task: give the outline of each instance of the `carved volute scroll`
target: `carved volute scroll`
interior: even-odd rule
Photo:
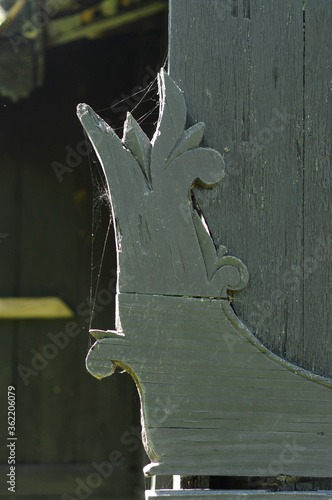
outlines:
[[[201,220],[192,206],[191,189],[196,183],[211,189],[224,177],[224,163],[220,154],[212,149],[198,147],[203,137],[204,123],[199,123],[185,131],[186,108],[183,94],[166,73],[162,72],[159,77],[159,86],[161,101],[160,117],[155,134],[151,142],[133,117],[129,113],[124,126],[124,134],[122,142],[111,128],[86,105],[79,105],[79,115],[83,125],[96,149],[109,184],[113,216],[116,232],[118,255],[118,285],[120,293],[140,293],[164,295],[227,297],[227,289],[236,290],[243,288],[247,284],[248,276],[245,266],[237,259],[225,255],[225,246],[216,249]]]
[[[116,236],[118,271],[115,331],[90,331],[97,340],[90,350],[86,360],[88,371],[98,379],[111,375],[117,367],[126,370],[135,380],[141,400],[142,431],[143,443],[152,463],[144,470],[147,474],[227,475],[269,475],[265,464],[274,461],[280,461],[279,473],[295,475],[332,476],[332,385],[331,380],[301,369],[276,356],[261,344],[236,316],[231,305],[231,294],[241,290],[248,283],[248,273],[244,264],[236,257],[228,256],[224,246],[216,247],[203,217],[196,209],[192,189],[196,184],[211,190],[224,177],[224,161],[217,151],[199,146],[203,136],[204,124],[198,123],[186,129],[186,106],[182,92],[165,72],[161,71],[158,79],[160,103],[160,113],[156,131],[151,142],[131,115],[127,116],[122,141],[115,132],[85,104],[78,105],[78,116],[100,160],[108,185]],[[290,450],[296,451],[296,460],[279,460]]]

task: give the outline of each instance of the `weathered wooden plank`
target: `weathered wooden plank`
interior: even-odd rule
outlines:
[[[221,302],[230,314],[228,301],[133,294],[119,294],[118,299],[118,323],[126,334],[100,339],[92,349],[87,361],[89,370],[98,377],[110,374],[116,365],[127,370],[135,379],[143,404],[144,426],[143,431],[146,447],[155,464],[152,470],[163,474],[181,473],[191,475],[257,475],[267,473],[268,465],[278,463],[278,473],[329,477],[330,467],[326,458],[332,451],[331,416],[332,412],[331,389],[311,381],[310,373],[280,365],[280,358],[269,356],[250,342],[242,342],[245,338],[232,322],[225,328],[226,316],[222,315]],[[269,369],[281,372],[282,378],[270,388]],[[252,367],[257,375],[257,365],[261,370],[258,386],[250,373]],[[232,376],[227,375],[227,368],[233,366],[237,385],[232,386]],[[233,339],[232,351],[222,337],[224,332]],[[209,321],[212,316],[216,324],[211,334],[215,347],[210,339]],[[244,368],[242,378],[235,372],[238,364]],[[196,340],[199,331],[203,340],[201,350]],[[204,366],[205,371],[195,375],[195,367]],[[175,308],[177,338],[173,337]],[[165,312],[161,320],[159,313],[162,303]],[[219,341],[215,339],[215,331],[222,332]],[[215,377],[220,365],[223,376]],[[145,373],[145,360],[150,361]],[[171,331],[172,343],[167,337]],[[214,369],[209,375],[209,365]],[[176,366],[180,366],[178,375]]]
[[[245,262],[250,271],[250,285],[234,298],[234,307],[241,318],[264,343],[274,351],[300,364],[304,363],[302,347],[303,329],[302,296],[303,281],[297,277],[292,268],[302,264],[302,240],[303,234],[302,211],[302,180],[303,60],[303,1],[260,2],[248,2],[229,2],[210,2],[209,8],[203,8],[201,1],[171,2],[169,71],[188,97],[187,103],[190,123],[199,120],[206,121],[205,143],[224,153],[227,177],[211,192],[196,191],[196,195],[215,240],[224,244]],[[202,37],[200,33],[209,33],[209,38]]]
[[[303,358],[305,363],[317,370],[322,369],[324,373],[332,373],[332,338],[330,317],[331,301],[331,268],[332,264],[331,243],[332,239],[331,222],[332,204],[331,200],[332,188],[331,168],[332,140],[331,132],[332,128],[332,89],[331,85],[332,65],[332,47],[331,26],[332,16],[331,3],[325,0],[306,2],[305,17],[304,99],[305,134],[304,155],[304,249],[301,279],[305,282],[303,307],[304,321],[303,343],[304,347]]]
[[[265,382],[260,382],[263,371],[265,375],[272,383],[272,388],[275,384],[279,385],[279,380],[288,379],[289,375],[287,372],[281,373],[277,366],[269,371],[269,373],[257,367],[249,374],[245,367],[236,368],[230,362],[228,366],[224,366],[217,369],[213,365],[209,371],[209,375],[216,377],[216,384],[219,376],[224,380],[231,379],[235,387],[242,383],[243,378],[254,379],[258,386],[262,383],[265,384]],[[200,374],[204,376],[207,372],[205,365],[190,365],[177,367],[177,373],[180,377],[183,374],[190,374],[193,376]],[[158,372],[160,374],[170,373],[175,363],[171,361],[167,363],[165,362]],[[150,360],[145,363],[146,369],[145,374],[154,373],[153,368],[154,364]]]
[[[303,369],[274,354],[253,335],[235,315],[228,299],[228,292],[242,289],[248,280],[247,272],[240,260],[225,255],[226,249],[222,244],[216,247],[189,191],[198,178],[202,187],[213,187],[223,175],[221,157],[214,150],[197,147],[202,138],[203,124],[199,123],[184,131],[186,108],[182,93],[163,70],[159,76],[160,114],[156,132],[151,142],[131,116],[127,116],[122,142],[108,125],[86,105],[78,105],[78,115],[100,159],[108,184],[116,235],[118,263],[118,291],[116,299],[116,330],[92,330],[97,341],[90,350],[87,359],[87,368],[97,379],[111,375],[117,366],[127,371],[136,382],[142,405],[142,434],[145,448],[152,463],[144,469],[147,475],[160,474],[265,476],[274,463],[278,465],[276,474],[321,476],[331,477],[329,462],[332,457],[332,434],[319,429],[319,423],[332,425],[332,380]],[[205,366],[207,376],[194,384],[189,370],[177,375],[177,366],[201,366]],[[232,388],[231,376],[220,376],[230,366],[245,370],[240,384]],[[281,373],[279,386],[270,391],[269,371]],[[257,374],[257,366],[261,371],[261,380],[257,387],[251,369]],[[274,414],[272,421],[258,418],[270,412]],[[145,362],[149,363],[148,375],[144,375]],[[234,421],[234,411],[239,419]]]
[[[0,319],[32,319],[71,318],[75,316],[73,312],[59,297],[35,297],[33,298],[27,297],[0,298]]]
[[[175,491],[169,490],[159,490],[153,491],[147,490],[145,499],[148,500],[155,498],[166,498],[170,500],[186,499],[191,500],[198,500],[202,499],[217,500],[221,499],[228,500],[266,500],[264,499],[279,500],[330,500],[332,493],[330,492],[318,492],[314,491],[300,492],[283,492],[259,491],[247,491],[243,490],[239,491],[197,490],[179,490]]]

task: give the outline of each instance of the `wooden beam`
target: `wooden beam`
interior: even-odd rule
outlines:
[[[28,2],[21,0],[17,0],[9,11],[3,10],[0,22],[0,72],[1,76],[0,89],[0,96],[8,98],[15,102],[23,98],[27,98],[33,90],[43,84],[44,52],[44,39],[42,26],[36,20],[41,18],[44,14],[41,7],[40,2]]]
[[[186,106],[182,91],[163,70],[158,77],[160,113],[156,132],[151,142],[131,115],[127,116],[122,140],[88,105],[78,105],[78,116],[100,159],[110,193],[118,255],[118,279],[116,301],[116,330],[90,331],[98,339],[87,355],[87,370],[98,379],[111,375],[117,366],[131,374],[137,386],[142,404],[142,433],[145,449],[152,462],[143,469],[146,475],[252,476],[257,477],[283,475],[331,478],[332,444],[332,379],[301,368],[274,354],[252,334],[235,314],[230,302],[232,295],[246,286],[249,274],[242,261],[228,254],[225,245],[216,246],[204,216],[199,213],[193,188],[196,182],[201,190],[215,187],[224,178],[224,160],[215,149],[199,147],[205,126],[201,121],[185,130]]]
[[[69,318],[74,317],[74,313],[60,298],[56,297],[28,298],[22,297],[12,297],[8,298],[0,298],[0,319],[42,319]]]
[[[130,23],[166,10],[168,6],[168,1],[162,0],[124,13],[100,19],[86,23],[86,17],[82,13],[78,13],[71,16],[50,21],[47,27],[47,46],[52,47],[60,45],[83,38],[93,39],[101,36],[104,32],[115,29]]]
[[[236,491],[232,490],[178,490],[163,490],[149,491],[146,491],[145,500],[151,500],[155,498],[161,498],[171,500],[222,500],[264,500],[268,499],[275,500],[330,500],[332,497],[332,492],[327,491],[287,492],[274,492],[262,490],[258,491],[250,491],[240,490]]]

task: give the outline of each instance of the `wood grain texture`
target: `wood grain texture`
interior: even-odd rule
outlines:
[[[250,271],[250,284],[234,298],[234,308],[246,325],[273,351],[293,362],[322,374],[331,375],[331,335],[327,317],[331,304],[328,271],[330,264],[329,216],[330,180],[329,158],[330,130],[330,93],[329,86],[332,45],[329,23],[332,5],[325,1],[306,1],[304,14],[302,0],[271,2],[256,1],[252,2],[209,2],[209,8],[200,0],[171,2],[169,72],[185,93],[190,124],[198,120],[206,121],[205,144],[224,153],[226,177],[212,192],[194,191],[215,240],[226,245],[230,252],[243,260]],[[321,159],[318,173],[316,169],[316,158]]]
[[[304,172],[304,247],[302,272],[305,284],[303,309],[304,313],[304,329],[303,333],[304,359],[308,365],[308,360],[312,360],[312,366],[317,370],[320,366],[322,372],[328,373],[332,366],[332,343],[330,314],[331,300],[332,232],[331,219],[332,205],[331,201],[332,183],[331,174],[332,156],[332,88],[331,84],[332,74],[332,45],[330,28],[332,20],[331,4],[324,0],[317,2],[310,1],[306,4],[305,19],[305,81],[304,104],[305,129]]]
[[[124,128],[124,135],[121,141],[111,127],[93,112],[89,106],[81,103],[78,107],[78,115],[98,155],[107,180],[116,235],[118,266],[118,288],[120,292],[145,293],[164,295],[222,297],[226,298],[228,291],[240,290],[248,283],[248,272],[240,259],[226,255],[226,249],[222,244],[216,247],[202,220],[194,208],[191,196],[191,188],[197,184],[211,189],[224,177],[224,163],[220,154],[211,148],[200,148],[204,127],[204,123],[198,123],[185,131],[186,105],[182,92],[163,70],[159,76],[160,113],[157,129],[151,142],[129,113]]]
[[[231,307],[228,292],[243,289],[248,279],[247,270],[240,260],[226,255],[226,248],[223,244],[215,245],[191,192],[194,185],[212,188],[223,176],[223,165],[220,155],[212,149],[198,147],[202,137],[203,124],[198,123],[185,130],[186,108],[182,93],[163,70],[159,77],[160,114],[156,132],[151,143],[131,116],[127,117],[122,142],[108,125],[86,105],[78,105],[78,115],[100,159],[108,184],[114,222],[116,227],[118,267],[118,291],[116,299],[116,330],[94,330],[90,332],[98,339],[87,355],[87,370],[97,378],[109,376],[119,367],[127,371],[136,383],[141,401],[143,443],[152,463],[145,468],[146,475],[159,474],[263,476],[283,474],[296,476],[331,477],[332,443],[332,380],[303,369],[274,354],[242,324]],[[181,217],[183,206],[186,217]]]
[[[272,354],[268,356],[254,338],[240,323],[228,302],[223,300],[158,296],[135,294],[119,294],[118,299],[118,332],[109,332],[110,337],[101,339],[92,347],[87,359],[88,370],[98,378],[110,375],[118,365],[134,378],[140,395],[142,408],[143,441],[152,463],[145,470],[146,474],[225,475],[267,475],[269,467],[281,474],[323,476],[331,475],[332,445],[332,407],[331,388],[318,383],[328,383],[327,379],[310,380],[310,373],[282,365],[283,361]]]

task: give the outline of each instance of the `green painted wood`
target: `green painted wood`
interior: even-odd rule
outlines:
[[[321,176],[326,190],[313,186],[309,165],[304,165],[303,154],[315,156],[322,133],[328,149],[329,119],[324,118],[318,128],[313,127],[307,136],[305,154],[303,149],[304,109],[303,67],[311,52],[311,63],[306,65],[307,106],[312,106],[310,116],[317,120],[328,115],[327,85],[331,53],[331,39],[328,24],[331,6],[328,2],[306,1],[306,36],[304,41],[302,0],[271,2],[209,2],[209,8],[203,8],[201,0],[180,2],[171,2],[169,70],[186,95],[190,124],[202,119],[206,123],[205,144],[222,152],[226,165],[226,178],[211,192],[198,191],[196,195],[215,240],[224,244],[247,265],[250,273],[250,285],[234,298],[234,308],[240,317],[263,342],[275,352],[300,365],[326,375],[331,374],[331,338],[326,318],[329,305],[328,283],[325,263],[329,265],[329,247],[328,210],[325,218],[316,217],[315,199],[328,200],[329,169],[325,160]],[[200,33],[209,33],[208,39]],[[322,70],[322,78],[316,78]],[[324,293],[315,293],[314,288]]]
[[[78,105],[78,115],[100,159],[109,185],[113,219],[117,234],[118,272],[118,287],[121,292],[144,293],[164,295],[178,295],[227,297],[227,291],[241,289],[248,283],[248,273],[243,263],[234,257],[226,256],[226,248],[221,245],[216,249],[201,219],[193,208],[190,195],[192,184],[198,184],[211,189],[224,175],[224,164],[220,154],[213,149],[197,147],[202,140],[204,124],[200,123],[185,131],[186,107],[182,93],[166,73],[161,72],[159,79],[159,91],[162,101],[160,116],[155,134],[151,142],[129,113],[125,124],[123,140],[85,104]]]
[[[209,299],[171,297],[136,294],[119,294],[118,299],[118,324],[123,329],[111,338],[100,339],[92,348],[87,359],[88,371],[100,378],[111,374],[117,366],[128,371],[135,381],[142,401],[143,421],[143,442],[152,461],[145,473],[199,475],[258,475],[272,463],[277,464],[278,473],[296,475],[329,476],[332,443],[331,424],[332,405],[330,388],[317,382],[330,383],[322,378],[314,382],[312,373],[288,365],[271,353],[264,352],[262,347],[236,318],[228,302]],[[270,386],[271,370],[276,384]],[[257,385],[257,367],[261,368]],[[237,366],[245,369],[237,374]]]
[[[331,136],[332,118],[331,107],[332,99],[331,76],[332,61],[330,28],[332,17],[331,4],[324,0],[317,2],[310,1],[306,4],[305,19],[305,73],[304,114],[305,118],[304,169],[304,252],[303,275],[305,282],[303,307],[304,313],[303,358],[309,367],[309,361],[315,369],[327,374],[332,368],[332,344],[329,312],[331,301],[331,281],[330,277],[332,264],[331,247],[332,233],[330,220],[331,208],[331,163],[332,141]]]
[[[199,1],[171,2],[170,23],[170,73],[185,92],[189,114],[193,123],[203,119],[207,124],[205,135],[207,145],[223,152],[226,165],[226,179],[210,193],[199,191],[196,195],[215,239],[227,245],[231,252],[244,260],[250,272],[250,283],[233,301],[236,312],[260,339],[275,352],[307,368],[323,374],[331,374],[331,338],[329,324],[330,297],[329,286],[330,244],[329,209],[330,189],[330,95],[331,39],[329,25],[332,7],[327,1],[256,2],[210,2],[210,8]],[[317,478],[312,489],[320,488],[323,482]],[[327,481],[323,488],[331,488],[331,482]]]
[[[151,143],[130,114],[126,119],[122,142],[108,125],[85,104],[78,105],[78,115],[99,157],[108,185],[116,236],[118,267],[118,290],[116,300],[116,330],[90,330],[97,340],[88,353],[87,366],[89,373],[100,379],[112,374],[117,367],[126,370],[136,382],[141,402],[143,444],[152,463],[145,468],[146,475],[156,474],[261,476],[283,474],[296,476],[331,477],[332,441],[332,380],[301,368],[274,354],[244,326],[232,309],[229,293],[241,290],[249,280],[247,270],[239,259],[226,255],[226,246],[215,246],[203,216],[199,212],[192,190],[195,184],[211,188],[223,178],[223,163],[220,155],[214,150],[198,147],[202,137],[203,124],[198,123],[185,130],[186,108],[182,92],[163,70],[159,76],[160,114],[155,135]],[[196,369],[204,367],[203,377]]]

